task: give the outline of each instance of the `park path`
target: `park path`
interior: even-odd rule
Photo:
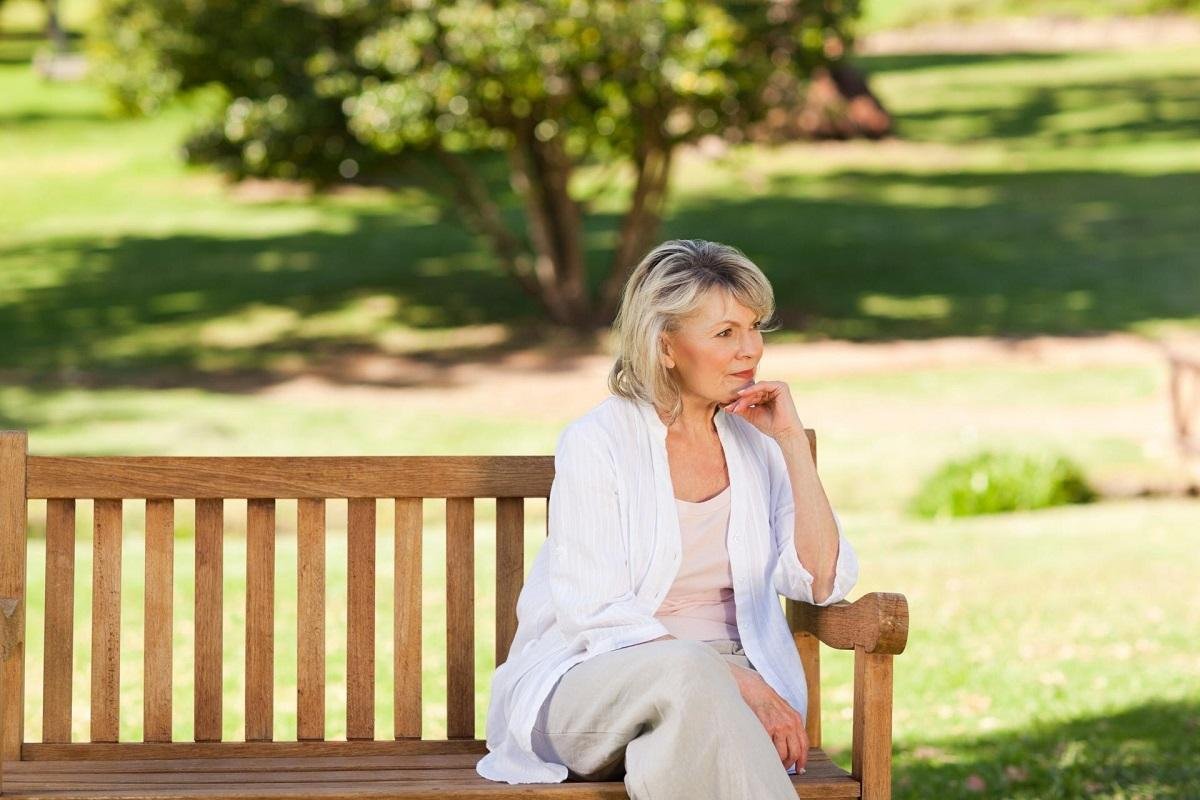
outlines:
[[[549,344],[541,347],[521,349],[488,359],[432,362],[395,355],[372,353],[344,356],[262,389],[258,395],[282,398],[373,402],[390,397],[435,400],[448,411],[467,411],[473,406],[498,414],[566,408],[581,409],[603,391],[612,360],[608,354]],[[1079,337],[1043,336],[1021,338],[963,337],[860,343],[840,340],[767,344],[758,377],[760,381],[777,374],[793,380],[891,373],[911,370],[1016,365],[1037,365],[1046,367],[1131,366],[1166,367],[1160,345],[1133,334],[1116,333]]]

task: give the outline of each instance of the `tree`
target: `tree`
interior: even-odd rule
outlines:
[[[231,172],[320,179],[371,173],[396,156],[435,160],[452,176],[451,191],[504,269],[560,323],[588,330],[611,321],[627,274],[651,243],[661,222],[674,154],[682,144],[710,134],[738,142],[773,109],[799,107],[807,77],[849,50],[847,26],[857,13],[857,0],[767,0],[743,4],[678,0],[411,0],[384,5],[361,0],[211,0],[200,5],[184,0],[107,0],[99,49],[111,87],[127,107],[148,110],[175,92],[215,82],[228,94],[223,117],[189,143],[193,158],[218,162]],[[589,292],[582,233],[584,212],[572,182],[582,166],[599,163],[626,167],[632,174],[632,186],[608,269],[596,295]],[[469,155],[482,150],[503,151],[524,210],[525,232],[507,226],[494,194]]]

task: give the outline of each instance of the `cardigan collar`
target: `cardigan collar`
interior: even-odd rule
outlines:
[[[652,402],[638,399],[637,404],[650,429],[655,433],[658,439],[665,441],[668,431],[668,427],[660,418]],[[724,441],[724,434],[729,423],[726,414],[722,412],[722,408],[718,405],[713,417],[719,437]]]

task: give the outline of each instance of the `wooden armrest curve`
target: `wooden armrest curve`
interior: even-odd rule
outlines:
[[[905,595],[897,593],[871,592],[853,602],[842,601],[827,606],[796,602],[795,631],[809,633],[825,644],[836,649],[851,650],[861,647],[866,653],[901,654],[906,646],[909,624],[908,604]]]

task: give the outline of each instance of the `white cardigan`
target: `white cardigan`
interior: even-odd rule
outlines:
[[[487,752],[475,767],[482,778],[510,783],[562,782],[569,775],[566,766],[541,760],[532,750],[531,729],[542,704],[559,677],[573,665],[604,652],[652,640],[669,632],[653,615],[670,588],[681,561],[681,541],[676,501],[666,450],[667,429],[651,404],[611,395],[564,429],[557,444],[548,515],[549,536],[535,559],[517,603],[518,627],[507,658],[494,672],[487,722]],[[731,489],[728,542],[738,630],[747,656],[769,686],[806,718],[807,696],[803,670],[778,595],[811,603],[813,577],[799,562],[794,543],[794,502],[783,454],[777,443],[741,418],[718,409],[714,421],[725,454]],[[842,600],[858,580],[858,560],[835,515],[840,535],[835,587],[822,606]]]

